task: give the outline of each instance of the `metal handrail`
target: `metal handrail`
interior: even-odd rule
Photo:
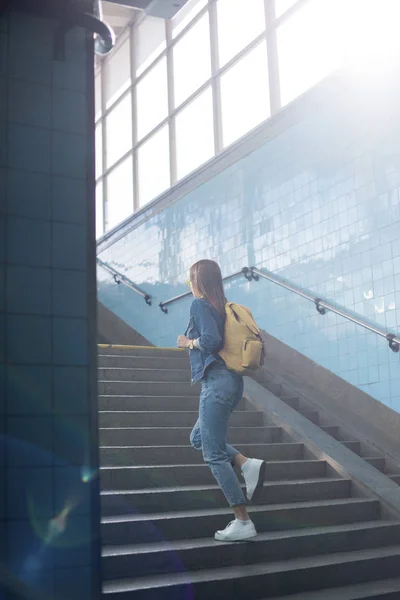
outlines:
[[[129,279],[125,276],[121,274],[116,270],[112,267],[98,258],[96,260],[97,264],[112,275],[115,283],[124,285],[142,297],[145,301],[147,305],[152,306],[152,301],[151,296],[142,290],[138,287]]]
[[[363,319],[354,315],[350,312],[344,309],[337,307],[331,303],[323,300],[308,293],[303,291],[300,287],[293,285],[282,278],[270,272],[261,271],[255,267],[250,267],[246,277],[250,280],[258,281],[260,277],[278,285],[300,296],[309,301],[313,302],[319,314],[324,315],[328,311],[338,315],[384,338],[388,341],[390,349],[395,352],[399,352],[400,348],[400,337],[392,333],[385,331],[377,326],[373,326]]]
[[[168,313],[168,309],[166,307],[171,304],[186,297],[192,296],[192,291],[189,291],[159,303],[159,306],[162,312],[166,314]],[[249,276],[250,269],[247,267],[245,267],[239,271],[238,271],[227,276],[222,278],[223,281],[227,281],[240,275],[242,275],[250,281],[252,279],[251,275]]]

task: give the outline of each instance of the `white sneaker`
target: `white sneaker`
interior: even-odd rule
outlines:
[[[247,500],[251,501],[256,494],[261,490],[264,483],[265,476],[266,464],[264,461],[257,459],[249,459],[242,465],[242,474],[244,478],[246,485],[246,490]]]
[[[224,530],[217,531],[214,538],[218,541],[226,541],[226,542],[247,540],[253,538],[258,535],[254,525],[254,524],[251,520],[243,521],[236,519],[229,524]]]

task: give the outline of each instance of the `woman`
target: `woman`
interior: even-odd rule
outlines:
[[[194,448],[203,452],[204,460],[210,468],[233,511],[235,518],[225,529],[216,532],[215,539],[221,541],[238,541],[252,538],[257,535],[256,529],[247,512],[245,497],[232,466],[240,467],[246,484],[247,499],[251,500],[263,484],[265,471],[265,461],[247,458],[226,442],[229,417],[243,397],[243,377],[229,370],[218,353],[223,347],[226,302],[220,268],[216,262],[209,260],[201,260],[190,268],[190,285],[195,298],[191,306],[189,324],[185,335],[178,336],[178,348],[190,348],[190,356],[192,383],[201,382],[199,418],[194,427],[189,440]]]

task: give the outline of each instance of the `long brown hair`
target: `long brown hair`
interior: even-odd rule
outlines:
[[[221,271],[219,265],[214,261],[206,259],[203,259],[192,265],[190,272],[190,279],[195,291],[208,300],[213,307],[221,314],[225,314],[225,305],[227,301],[224,292]]]

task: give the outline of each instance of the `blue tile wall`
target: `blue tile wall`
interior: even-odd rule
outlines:
[[[52,404],[52,370],[50,366],[13,364],[8,366],[7,389],[7,397],[11,400],[7,405],[7,414],[11,416],[43,416],[51,414]]]
[[[28,217],[31,219],[46,220],[50,220],[52,213],[51,190],[51,180],[46,174],[36,173],[31,173],[19,170],[12,170],[8,171],[7,188],[8,213],[14,215],[22,217]]]
[[[89,387],[87,369],[83,367],[72,366],[68,367],[63,366],[54,368],[54,379],[55,401],[54,409],[56,414],[71,415],[80,415],[89,413],[89,404],[88,399]]]
[[[98,442],[90,426],[96,395],[96,349],[87,332],[94,329],[96,302],[94,284],[94,192],[90,193],[93,169],[92,134],[88,128],[92,108],[92,57],[87,57],[91,35],[76,27],[67,34],[65,62],[56,63],[53,55],[54,33],[59,24],[47,19],[11,12],[0,16],[0,562],[33,597],[98,599],[100,594],[99,549],[95,552],[94,539],[99,539],[99,507],[97,450]],[[0,600],[12,600],[21,594],[12,589],[11,580],[0,584]],[[56,518],[61,528],[53,526]]]
[[[17,265],[8,265],[7,272],[6,288],[7,304],[7,312],[10,314],[14,313],[19,314],[26,314],[49,315],[51,308],[51,270],[44,268],[28,267]],[[27,287],[31,292],[26,294]]]
[[[149,207],[146,215],[135,218],[97,246],[100,258],[125,275],[154,297],[153,307],[146,307],[143,300],[122,285],[117,286],[107,272],[98,266],[98,297],[105,305],[156,345],[174,345],[178,334],[185,330],[190,300],[183,300],[171,306],[168,315],[161,314],[158,303],[185,291],[185,282],[191,264],[202,257],[219,260],[225,275],[252,264],[272,271],[319,296],[326,298],[393,332],[400,330],[400,120],[398,116],[400,88],[394,81],[379,82],[379,95],[373,79],[353,84],[345,79],[333,101],[318,101],[319,89],[311,91],[313,110],[299,112],[295,102],[281,117],[279,134],[276,123],[268,141],[240,160],[161,211]],[[269,282],[249,283],[240,278],[227,286],[228,296],[249,306],[262,327],[284,342],[394,409],[400,411],[400,357],[390,351],[385,340],[332,314],[319,316],[312,304]]]
[[[71,598],[75,598],[75,600],[84,600],[89,597],[92,592],[91,587],[90,569],[87,568],[71,569],[66,568],[58,571],[55,578],[55,591],[59,600],[68,600]]]
[[[28,171],[33,171],[41,173],[51,173],[51,156],[52,152],[51,143],[51,132],[48,130],[30,126],[17,124],[10,122],[9,126],[8,159],[8,166],[13,169],[20,169]]]
[[[87,195],[86,182],[85,178],[77,179],[73,179],[65,177],[52,177],[52,212],[54,220],[66,223],[86,224],[86,201]]]
[[[47,85],[35,84],[18,80],[10,80],[8,88],[8,118],[10,122],[19,123],[41,128],[49,128],[51,125],[51,110],[52,102],[51,87]]]

